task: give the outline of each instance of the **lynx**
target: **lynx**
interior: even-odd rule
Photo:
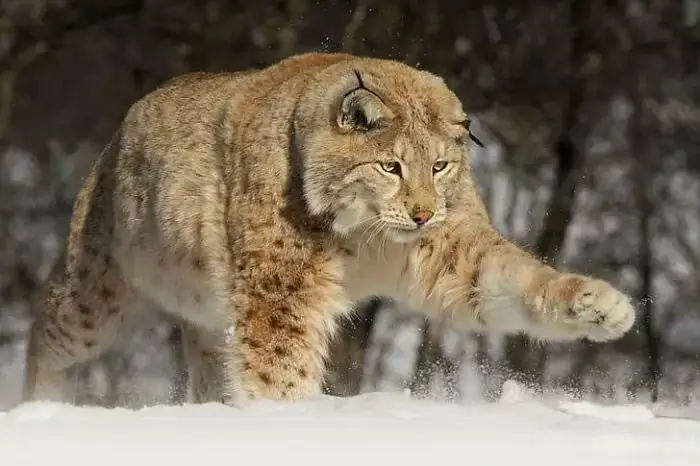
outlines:
[[[628,297],[606,282],[593,277],[556,271],[494,230],[469,172],[470,121],[458,99],[440,77],[395,61],[342,54],[309,53],[293,56],[264,69],[238,73],[194,73],[174,78],[133,104],[87,177],[75,203],[67,243],[42,292],[28,343],[24,400],[68,400],[68,368],[97,356],[114,342],[127,319],[151,302],[181,321],[189,379],[189,402],[218,402],[240,407],[260,399],[296,401],[320,393],[329,343],[337,321],[365,297],[384,296],[432,319],[449,319],[455,326],[502,334],[523,333],[539,339],[561,341],[585,338],[599,342],[621,338],[632,326],[636,315]]]

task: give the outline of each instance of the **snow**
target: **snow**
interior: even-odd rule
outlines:
[[[297,403],[260,402],[242,410],[216,404],[148,407],[137,410],[78,407],[53,403],[29,403],[0,414],[0,448],[3,466],[32,465],[123,465],[130,462],[137,464],[257,464],[352,465],[387,465],[496,464],[501,461],[523,465],[589,465],[591,461],[604,460],[606,464],[643,466],[667,462],[674,465],[698,464],[700,460],[700,422],[689,418],[661,417],[644,405],[605,406],[589,402],[532,398],[510,385],[499,403],[463,405],[418,399],[391,393],[370,393],[348,398],[321,396]]]

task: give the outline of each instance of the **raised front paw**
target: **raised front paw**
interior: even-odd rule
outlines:
[[[616,339],[622,337],[633,325],[635,318],[635,311],[630,302],[630,298],[604,281],[574,274],[564,274],[548,283],[539,300],[540,310],[558,326],[563,326],[573,334],[579,335],[594,341],[603,341]]]

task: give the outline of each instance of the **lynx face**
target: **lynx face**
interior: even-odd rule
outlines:
[[[447,138],[421,130],[420,140],[399,136],[380,150],[376,150],[378,144],[374,145],[372,153],[373,158],[352,168],[344,180],[350,181],[338,190],[339,197],[353,200],[337,211],[335,228],[340,231],[346,231],[358,226],[388,233],[394,241],[406,242],[416,239],[425,231],[443,222],[448,214],[449,199],[453,194],[465,171],[464,166],[467,162],[465,147],[454,143]]]
[[[331,100],[331,125],[315,125],[318,130],[303,139],[307,160],[305,185],[306,197],[313,212],[329,211],[335,214],[334,230],[342,235],[359,229],[368,230],[372,236],[385,232],[391,240],[404,243],[418,239],[425,231],[442,223],[450,215],[450,207],[458,204],[460,195],[467,185],[466,180],[469,176],[467,141],[470,135],[468,129],[469,123],[456,96],[437,78],[424,72],[411,71],[382,76],[352,69],[350,81],[336,91],[339,95]],[[425,90],[400,99],[389,90],[410,87]]]

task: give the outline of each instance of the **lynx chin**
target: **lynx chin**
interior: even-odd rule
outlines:
[[[355,303],[369,296],[387,296],[430,318],[450,319],[456,326],[500,333],[522,332],[539,339],[605,341],[622,337],[632,326],[636,315],[628,297],[606,282],[587,276],[557,271],[508,241],[493,228],[469,172],[469,119],[456,95],[435,75],[392,61],[337,54],[310,53],[291,57],[265,69],[239,73],[194,73],[175,78],[135,103],[88,176],[75,202],[67,243],[40,296],[28,346],[24,400],[72,400],[67,368],[99,355],[114,342],[125,322],[150,302],[181,320],[191,402],[220,402],[241,407],[255,399],[296,400],[320,393],[329,343],[337,319],[351,312]]]

